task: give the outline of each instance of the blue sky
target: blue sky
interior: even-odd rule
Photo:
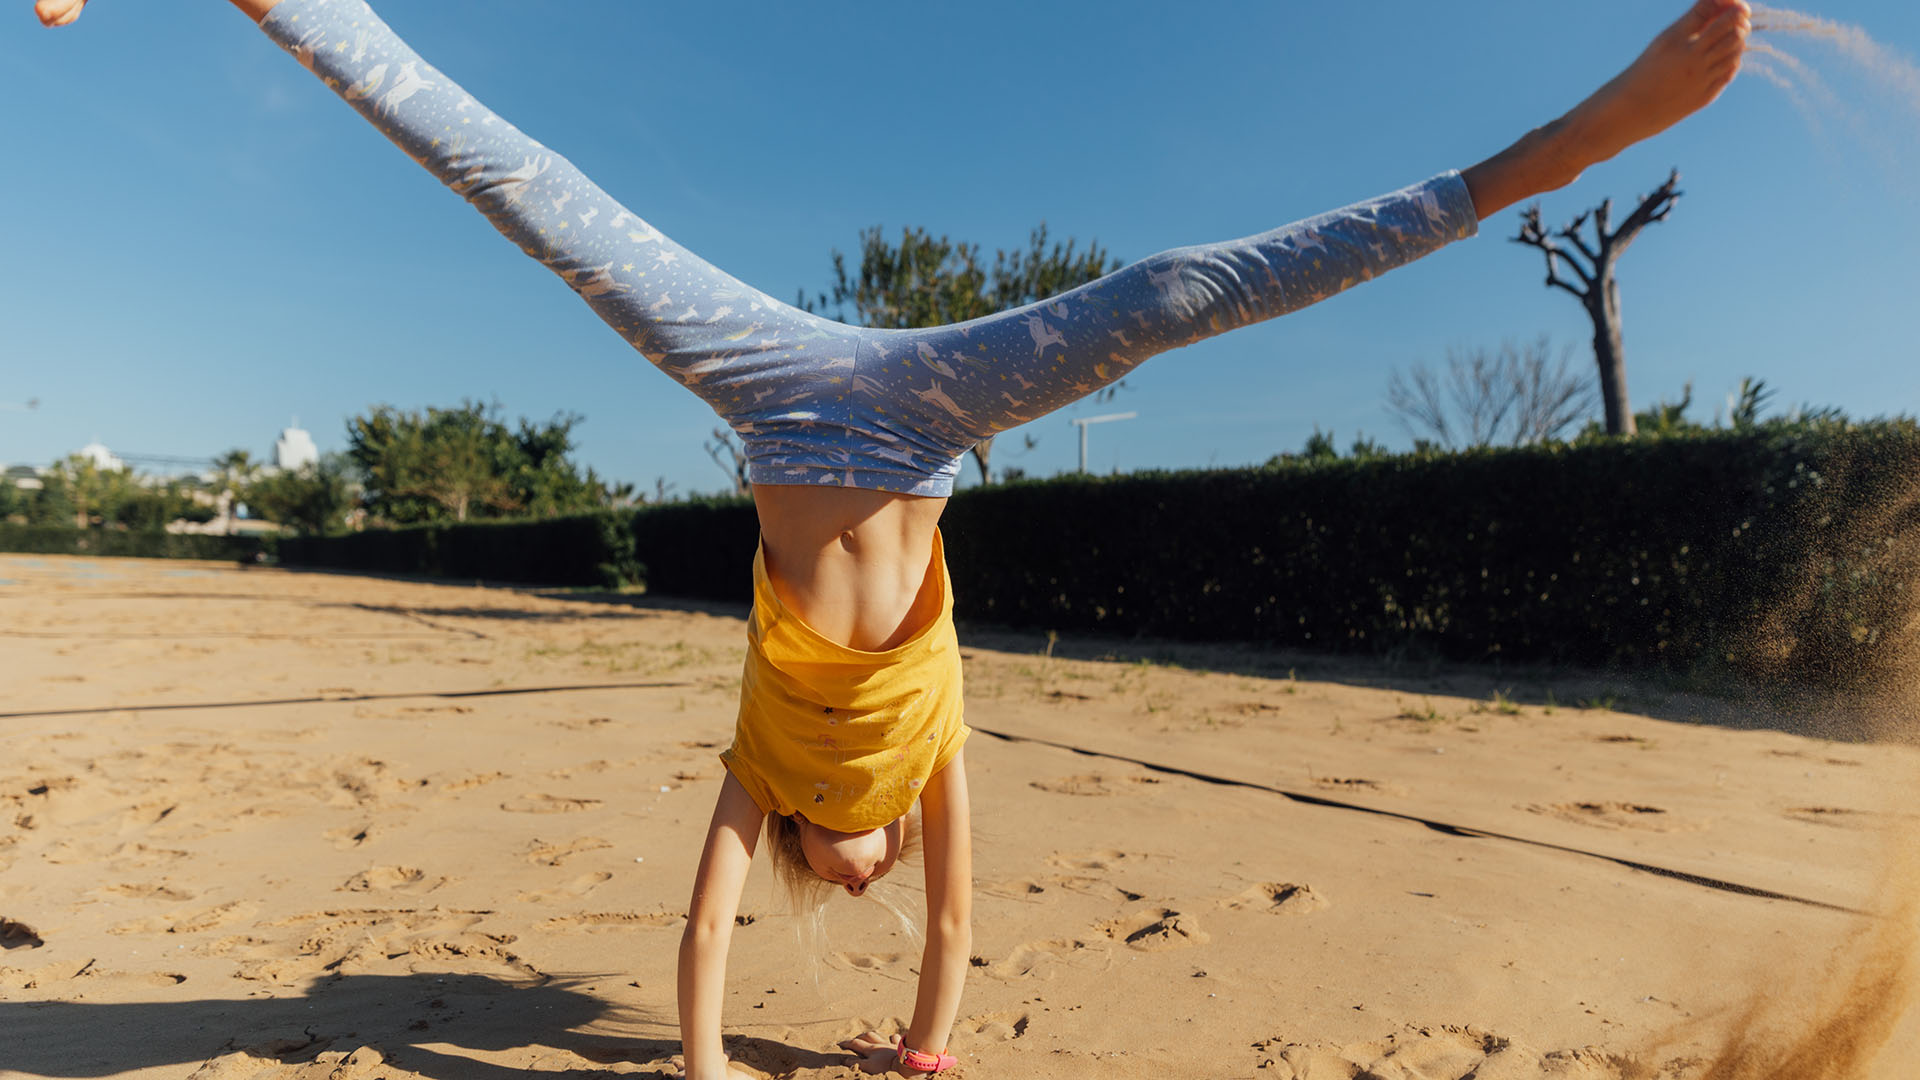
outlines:
[[[1172,246],[1251,233],[1477,161],[1563,110],[1622,66],[1683,4],[1642,0],[1589,4],[1086,3],[934,5],[383,0],[375,6],[414,46],[483,101],[564,154],[675,239],[776,297],[826,286],[832,249],[854,250],[861,227],[917,225],[993,248],[1020,244],[1036,222],[1132,259]],[[20,0],[0,23],[0,62],[13,104],[0,113],[1,209],[0,462],[44,464],[97,437],[119,452],[206,457],[239,445],[262,455],[294,415],[325,450],[342,447],[344,418],[379,402],[408,407],[496,399],[510,417],[580,412],[580,458],[613,479],[712,491],[725,480],[699,447],[717,419],[606,330],[569,292],[396,151],[224,3],[97,3],[75,28],[43,32]],[[1920,110],[1858,79],[1818,46],[1787,37],[1778,44],[1818,64],[1848,108],[1805,116],[1778,89],[1747,76],[1709,111],[1543,200],[1548,219],[1561,220],[1609,195],[1626,204],[1680,166],[1686,195],[1669,221],[1646,232],[1621,266],[1630,390],[1637,407],[1693,386],[1704,419],[1745,374],[1779,388],[1778,404],[1835,404],[1858,416],[1920,411],[1912,251],[1920,250]],[[1589,363],[1589,323],[1570,296],[1543,288],[1539,253],[1506,242],[1518,219],[1509,211],[1473,240],[1302,313],[1152,360],[1115,402],[1046,417],[1002,443],[995,460],[1045,475],[1074,465],[1073,415],[1128,408],[1140,418],[1093,430],[1096,470],[1243,464],[1299,447],[1315,428],[1409,444],[1382,403],[1390,372],[1467,347],[1548,334]],[[1817,14],[1860,25],[1901,55],[1920,53],[1920,8],[1902,0],[1836,0]]]

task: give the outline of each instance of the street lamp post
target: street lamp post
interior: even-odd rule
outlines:
[[[1132,419],[1137,417],[1137,412],[1130,411],[1123,413],[1108,414],[1094,417],[1070,419],[1070,423],[1079,428],[1079,472],[1083,474],[1087,472],[1087,427],[1094,424]]]

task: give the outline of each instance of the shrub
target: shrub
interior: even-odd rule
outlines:
[[[642,570],[634,558],[633,535],[625,514],[599,513],[525,521],[492,521],[420,525],[319,537],[286,537],[279,542],[279,555],[284,565],[318,567],[535,584],[616,586],[639,580]]]
[[[0,551],[20,553],[83,555],[102,557],[137,557],[240,561],[253,562],[264,550],[263,541],[254,537],[167,533],[163,532],[0,523]]]

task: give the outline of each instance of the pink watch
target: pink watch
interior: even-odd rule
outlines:
[[[896,1063],[910,1070],[923,1073],[937,1073],[956,1067],[958,1063],[957,1058],[945,1052],[934,1054],[911,1049],[906,1046],[903,1039],[896,1038]]]

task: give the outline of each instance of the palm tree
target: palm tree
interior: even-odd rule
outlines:
[[[260,467],[252,461],[250,451],[236,447],[213,459],[221,511],[226,522],[226,532],[230,535],[234,530],[234,512],[236,504],[243,499],[246,488],[253,480]]]

